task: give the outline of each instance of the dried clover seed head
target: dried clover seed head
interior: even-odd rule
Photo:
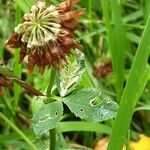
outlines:
[[[23,17],[24,19],[23,23],[19,24],[15,29],[15,34],[11,36],[11,37],[8,42],[7,45],[12,48],[16,48],[20,47],[21,49],[20,58],[20,62],[23,60],[26,55],[28,55],[28,59],[29,69],[31,73],[33,69],[36,64],[40,69],[42,75],[44,71],[46,66],[56,65],[60,63],[61,61],[65,59],[65,55],[69,53],[70,53],[72,48],[76,48],[80,49],[83,47],[78,43],[77,43],[73,34],[73,33],[76,29],[78,22],[78,18],[83,14],[85,10],[84,9],[76,10],[72,10],[72,5],[79,2],[79,0],[67,0],[66,2],[60,3],[60,4],[56,6],[52,5],[47,6],[45,2],[43,1],[37,1],[35,5],[32,6],[30,12],[26,13]]]
[[[95,66],[93,74],[97,79],[103,78],[108,77],[106,76],[112,72],[112,64],[110,59],[106,57],[103,58],[101,58],[100,63],[96,66]]]

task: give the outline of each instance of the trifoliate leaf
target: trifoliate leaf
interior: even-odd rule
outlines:
[[[67,94],[74,90],[76,86],[79,82],[81,79],[82,75],[85,70],[85,68],[84,57],[82,53],[80,53],[80,56],[76,58],[69,58],[68,56],[67,61],[67,62],[64,67],[64,68],[61,69],[57,74],[56,82],[59,92],[62,97],[66,96]]]
[[[88,73],[88,71],[85,71],[82,76],[82,80],[80,81],[80,85],[84,87],[85,88],[89,88],[94,87],[94,83],[93,85],[91,78],[90,80],[90,77]]]
[[[69,108],[74,114],[82,119],[84,119],[88,121],[95,122],[99,122],[112,118],[114,118],[116,114],[118,107],[117,103],[113,101],[109,98],[105,96],[105,97],[100,96],[102,95],[100,91],[97,89],[91,88],[93,89],[84,89],[72,92],[70,95],[64,98],[63,97],[63,101]],[[101,99],[102,98],[104,99]]]
[[[33,114],[34,114],[40,109],[45,106],[44,100],[48,98],[45,96],[37,96],[39,97],[34,97],[32,101],[32,105],[31,106]]]
[[[58,124],[63,113],[63,106],[61,101],[56,101],[52,103],[50,103],[48,104],[43,107],[37,112],[34,115],[32,121],[33,119],[33,124],[34,132],[38,135],[42,135],[42,134],[47,132],[49,130],[55,128]]]

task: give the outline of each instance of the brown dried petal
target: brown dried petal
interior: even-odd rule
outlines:
[[[63,45],[69,48],[70,46],[71,48],[74,43],[74,39],[71,35],[68,35],[60,37],[60,40]]]
[[[6,45],[7,46],[10,48],[19,48],[22,44],[20,36],[18,34],[14,34],[13,36],[12,34]]]
[[[82,45],[77,42],[76,42],[74,46],[74,48],[81,50],[85,49],[84,48],[83,45]]]
[[[69,11],[70,10],[72,5],[77,3],[81,0],[68,0],[65,2],[63,2],[59,4],[59,9],[65,12]]]
[[[83,46],[79,44],[79,43],[75,41],[74,37],[71,35],[66,35],[68,36],[60,37],[60,40],[61,44],[59,45],[62,45],[67,49],[77,48],[78,49],[83,50]],[[62,46],[60,46],[60,47],[61,47]]]
[[[61,20],[64,21],[74,20],[78,18],[85,13],[85,9],[81,9],[79,10],[71,11],[67,12],[63,15],[61,15]]]
[[[53,47],[52,49],[51,47],[51,51],[53,58],[54,63],[55,62],[59,62],[61,60],[61,56],[60,49],[59,47]]]
[[[45,54],[45,58],[47,59],[49,65],[50,64],[51,66],[52,61],[52,57],[51,53],[49,49],[47,49],[44,54]]]
[[[34,66],[37,64],[37,59],[35,53],[34,55],[30,55],[28,58],[28,64],[29,70],[29,74],[32,74]]]
[[[73,11],[68,12],[61,16],[62,23],[61,24],[62,26],[72,32],[76,30],[78,24],[78,20],[79,16],[81,16],[85,11],[85,9],[79,9],[81,10]]]
[[[80,0],[67,0],[67,4],[71,6],[72,5],[80,2]]]
[[[22,62],[24,58],[27,54],[26,49],[27,49],[26,44],[22,44],[21,47],[20,55],[19,62],[20,64]]]

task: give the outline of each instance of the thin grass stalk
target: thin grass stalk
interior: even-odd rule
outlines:
[[[19,62],[20,50],[18,49],[15,50],[14,59],[14,69],[13,67],[14,75],[17,76],[19,78],[21,78],[21,64],[19,64]],[[20,93],[21,91],[20,90],[20,86],[18,84],[14,83],[14,106],[16,110],[19,102]],[[17,25],[21,20],[20,21],[21,15],[21,11],[19,7],[17,5],[16,10],[16,21],[15,21]]]
[[[130,141],[131,133],[129,129],[128,132],[126,143],[126,150],[130,150]]]
[[[88,15],[90,22],[89,27],[89,31],[92,32],[93,24],[92,14],[93,4],[92,6],[93,0],[88,0]],[[91,145],[91,143],[93,135],[90,133],[85,133],[83,134],[84,138],[84,145],[89,146]],[[92,51],[95,53],[96,53],[94,50]]]
[[[143,11],[144,15],[143,13],[144,17],[144,22],[146,23],[147,20],[150,12],[150,0],[143,0]]]
[[[56,148],[56,129],[54,128],[53,130],[52,128],[49,132],[49,136],[50,144],[49,142],[50,147],[49,145],[49,150],[55,150]],[[50,78],[49,83],[47,90],[47,97],[50,97],[52,93],[51,93],[55,78],[56,72],[54,68],[51,68]]]
[[[16,134],[17,132],[20,136],[20,138],[21,136],[23,140],[27,142],[30,147],[34,150],[38,150],[37,149],[34,144],[29,140],[31,139],[27,139],[29,138],[17,128],[6,116],[1,113],[0,114],[0,118],[4,120],[15,132],[16,130]]]
[[[115,53],[114,55],[116,55],[116,69],[117,67],[116,74],[116,80],[117,92],[117,96],[119,102],[120,100],[123,92],[124,84],[124,79],[125,73],[124,69],[125,61],[125,51],[128,51],[129,49],[127,38],[123,23],[121,13],[121,7],[118,2],[117,0],[110,0],[111,7],[112,13],[114,24],[114,31]]]
[[[30,6],[28,6],[28,5],[25,1],[17,0],[13,0],[16,5],[24,12],[25,12],[29,11]]]
[[[24,0],[29,8],[37,1],[35,0]]]
[[[91,33],[92,29],[92,19],[93,21],[92,16],[92,0],[88,0],[88,14],[90,22],[91,22],[90,25],[90,26],[89,28]]]
[[[116,78],[115,85],[117,96],[118,102],[120,101],[122,93],[123,93],[124,73],[125,53],[125,49],[126,51],[128,48],[127,40],[125,32],[122,21],[121,14],[121,10],[117,0],[113,0],[109,1],[110,0],[104,0],[106,1],[101,1],[102,6],[103,14],[105,21],[106,28],[108,36],[109,47],[111,54],[112,63],[113,67],[113,71],[115,75]],[[110,8],[112,9],[112,13],[114,24],[114,26],[110,25],[112,24],[111,19]],[[111,3],[111,8],[110,6]]]
[[[149,46],[150,40],[149,36],[150,34],[150,15],[149,17],[139,45],[133,62],[130,73],[129,72],[129,77],[126,84],[121,101],[117,115],[113,128],[110,138],[109,144],[108,146],[108,150],[121,150],[127,136],[128,131],[134,110],[137,102],[142,94],[143,91],[149,77],[149,67],[147,64],[148,59],[150,52],[150,44]]]
[[[0,60],[3,59],[4,47],[2,43],[0,46]]]

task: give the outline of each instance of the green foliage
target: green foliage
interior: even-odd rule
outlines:
[[[81,0],[79,4],[75,5],[75,8],[86,8],[86,14],[82,17],[79,25],[79,29],[76,33],[78,40],[84,47],[83,51],[86,61],[84,61],[83,54],[73,50],[71,55],[66,60],[67,64],[63,63],[64,67],[60,71],[56,70],[56,76],[54,69],[47,68],[43,76],[40,75],[38,69],[35,68],[32,75],[28,75],[27,58],[21,65],[17,62],[20,54],[19,49],[12,49],[5,46],[7,40],[14,31],[14,26],[21,22],[23,14],[28,12],[36,0],[0,0],[0,81],[0,110],[0,149],[7,149],[44,150],[49,148],[49,136],[54,144],[56,139],[57,144],[60,149],[90,149],[88,146],[102,138],[111,134],[110,138],[109,149],[120,150],[126,140],[129,149],[129,141],[136,138],[131,133],[137,134],[141,133],[146,135],[150,135],[149,125],[150,95],[150,88],[149,54],[149,37],[150,31],[149,22],[146,24],[150,11],[150,0]],[[93,71],[98,68],[97,64],[101,62],[102,56],[109,57],[112,63],[113,71],[104,78],[97,79],[93,75]],[[63,1],[55,0],[45,0],[47,4],[57,4]],[[7,87],[3,86],[1,82],[1,77],[5,79]],[[43,134],[51,128],[51,136]],[[113,120],[117,112],[119,104],[119,109],[117,119]],[[74,147],[74,142],[84,146]],[[2,62],[1,59],[5,61],[5,65],[1,66]],[[84,140],[79,140],[82,136]]]
[[[63,99],[64,102],[74,114],[82,119],[92,122],[99,122],[112,118],[114,118],[116,114],[116,109],[117,111],[118,105],[114,102],[110,100],[110,99],[106,97],[102,99],[101,99],[101,93],[99,90],[95,89],[80,89],[82,90],[75,91],[68,96],[64,98]],[[96,102],[100,99],[100,101],[101,102]]]
[[[33,123],[34,132],[38,135],[40,135],[44,133],[45,133],[51,129],[55,128],[58,124],[60,121],[60,119],[63,113],[63,109],[62,102],[58,101],[55,101],[55,102],[48,104],[43,107],[37,111],[34,115],[32,119]]]
[[[32,103],[32,107],[34,111],[33,122],[33,127],[36,134],[41,135],[49,130],[54,128],[57,127],[63,112],[63,108],[62,103],[63,102],[68,106],[72,113],[73,113],[78,117],[85,120],[92,122],[101,122],[115,117],[118,107],[117,103],[114,102],[107,97],[102,95],[100,91],[100,90],[92,88],[91,88],[76,90],[75,89],[82,77],[82,75],[85,69],[84,60],[83,54],[79,56],[81,57],[75,58],[70,56],[70,61],[68,57],[68,60],[63,69],[59,71],[58,76],[59,80],[56,78],[58,88],[60,92],[61,97],[57,97],[52,95],[52,97],[46,99],[46,97],[40,96],[42,97],[38,97],[38,101],[34,101],[34,103]],[[43,101],[48,101],[49,99],[53,99],[53,98],[57,100],[58,101],[50,103],[44,105]]]
[[[149,38],[150,30],[150,14],[144,31],[138,48],[134,59],[126,86],[124,90],[124,91],[117,116],[112,133],[110,139],[109,149],[111,150],[120,150],[123,146],[127,133],[132,116],[135,107],[137,102],[142,94],[143,91],[149,78],[149,66],[147,66],[147,62],[149,57],[150,52],[150,48],[148,43],[150,42]],[[124,116],[125,116],[124,128],[119,129],[120,124],[123,122]],[[118,143],[114,149],[114,144],[118,138],[118,135],[122,138],[120,138]],[[136,83],[136,86],[133,85]],[[118,134],[117,137],[116,134]],[[119,134],[118,132],[119,130]]]
[[[14,1],[16,5],[18,5],[20,9],[24,12],[26,12],[30,10],[30,8],[35,1],[36,0],[29,0],[31,1],[26,0],[22,1],[18,0],[12,0]]]
[[[32,111],[34,114],[40,109],[45,106],[44,100],[45,102],[47,99],[46,95],[45,97],[43,96],[37,96],[39,97],[34,97],[32,101]]]
[[[76,59],[77,58],[71,58],[71,56],[67,58],[67,62],[64,67],[60,70],[59,71],[57,75],[56,82],[60,95],[63,97],[65,96],[75,89],[76,85],[78,84],[81,79],[83,72],[84,74],[85,68],[84,57],[82,53],[77,54],[80,55],[82,55]],[[76,53],[75,55],[77,55]]]
[[[67,132],[80,131],[95,132],[99,133],[99,132],[107,134],[110,134],[111,130],[111,127],[107,126],[109,125],[105,125],[102,123],[95,123],[80,121],[69,121],[65,122],[61,122],[58,126],[57,129],[57,132]]]

